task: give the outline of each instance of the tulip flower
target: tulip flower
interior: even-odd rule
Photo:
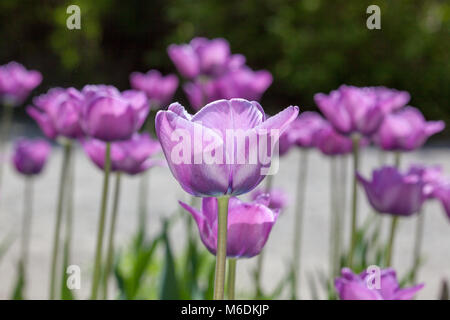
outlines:
[[[232,258],[250,258],[259,254],[267,241],[271,230],[277,219],[279,214],[279,209],[272,210],[268,206],[270,202],[269,194],[262,194],[255,198],[255,200],[249,203],[243,202],[234,196],[229,199],[228,214],[228,228],[227,251],[227,257]],[[218,202],[216,198],[202,198],[202,210],[200,211],[180,201],[180,205],[190,213],[196,221],[202,242],[211,253],[215,255],[217,248],[217,230],[218,208]]]
[[[407,92],[380,86],[378,87],[367,87],[363,89],[374,94],[376,98],[376,105],[382,110],[384,114],[388,114],[399,109],[403,107],[408,103],[410,99],[410,94]]]
[[[279,210],[280,212],[287,206],[289,202],[289,198],[286,192],[281,189],[276,188],[272,188],[268,191],[265,190],[260,188],[261,189],[256,189],[253,193],[252,191],[251,197],[252,201],[253,201],[257,200],[260,196],[265,194],[269,195],[269,202],[267,206],[271,209],[274,210]]]
[[[35,140],[21,138],[21,139],[17,140],[14,146],[13,158],[13,162],[14,166],[18,172],[24,175],[29,176],[36,175],[41,172],[45,165],[51,150],[50,144],[44,140],[40,139],[33,139]]]
[[[83,88],[82,92],[85,98],[82,110],[81,125],[87,136],[97,139],[108,142],[123,140],[128,140],[143,124],[149,112],[149,107],[146,96],[143,92],[129,90],[122,93],[112,86],[98,85],[88,85]]]
[[[166,111],[158,111],[156,118],[156,131],[169,166],[173,174],[185,191],[195,196],[206,196],[239,195],[250,191],[256,187],[264,177],[261,172],[270,167],[271,147],[275,145],[279,137],[298,114],[298,107],[289,107],[278,114],[267,119],[261,106],[256,102],[252,102],[242,99],[232,99],[230,100],[218,100],[207,105],[197,113],[191,117],[179,103],[172,103]],[[269,151],[268,158],[264,159],[256,154]],[[238,137],[248,137],[250,141],[246,143]],[[230,139],[233,135],[236,139]]]
[[[354,274],[349,268],[343,268],[341,272],[341,277],[335,280],[335,287],[340,299],[343,300],[411,300],[417,292],[423,288],[425,284],[420,284],[412,287],[404,288],[400,288],[396,275],[395,270],[391,268],[381,269],[379,275],[375,273],[370,273],[365,271],[358,275]]]
[[[202,79],[187,83],[182,87],[187,97],[192,108],[197,111],[206,104],[222,98],[217,88],[217,82],[213,79]]]
[[[37,122],[41,129],[48,138],[53,139],[62,136],[71,139],[77,139],[83,136],[84,134],[81,128],[80,121],[81,112],[83,101],[83,95],[77,90],[73,88],[64,89],[62,88],[54,88],[49,90],[46,94],[41,95],[33,99],[34,106],[29,106],[27,109],[28,114]]]
[[[40,84],[42,80],[42,76],[40,72],[33,70],[28,70],[22,65],[16,62],[9,62],[9,63],[0,67],[0,98],[2,102],[7,105],[16,106],[20,105],[28,96],[30,92]]]
[[[130,140],[125,141],[113,142],[111,145],[111,171],[114,172],[120,171],[132,175],[138,174],[156,165],[163,165],[163,162],[156,159],[152,159],[152,157],[161,150],[159,142],[146,133],[140,134],[135,133]],[[104,170],[106,147],[106,143],[99,140],[91,139],[82,141],[83,148],[89,157],[99,169]]]
[[[448,217],[450,218],[450,183],[447,183],[447,184],[440,186],[440,187],[436,192],[436,198],[440,200],[445,211]]]
[[[130,76],[130,84],[133,89],[143,91],[146,95],[152,106],[159,108],[171,101],[174,94],[178,86],[178,79],[175,75],[171,74],[166,76],[162,76],[160,72],[156,70],[150,70],[145,74],[137,72],[133,72]]]
[[[430,136],[442,131],[445,127],[445,123],[442,121],[431,121],[427,122],[420,111],[418,109],[411,107],[406,107],[399,111],[386,116],[378,131],[374,137],[374,142],[384,150],[409,151],[420,148]]]

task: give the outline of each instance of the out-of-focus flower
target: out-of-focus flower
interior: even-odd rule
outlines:
[[[411,300],[417,292],[423,288],[425,284],[420,284],[412,287],[404,288],[400,288],[394,269],[388,268],[380,270],[380,274],[379,283],[377,283],[377,275],[365,271],[358,275],[353,273],[349,268],[343,268],[341,272],[341,277],[335,279],[335,287],[340,299],[343,300]]]
[[[47,160],[51,150],[51,146],[47,141],[40,139],[29,139],[21,138],[15,142],[14,146],[13,159],[13,163],[15,167],[18,172],[24,175],[35,175],[39,174],[42,170]]]
[[[42,76],[40,72],[33,70],[28,70],[22,65],[14,61],[0,67],[0,96],[2,103],[14,106],[20,105],[28,96],[30,92],[40,84],[42,80]]]
[[[410,94],[405,91],[401,91],[394,89],[388,88],[381,86],[376,87],[367,87],[363,89],[375,94],[376,100],[375,102],[382,111],[386,114],[388,114],[401,108],[405,106],[409,102],[410,98]]]
[[[233,99],[229,100],[218,100],[207,105],[193,116],[187,113],[183,106],[177,103],[171,104],[167,111],[159,111],[156,116],[156,131],[169,166],[173,174],[185,191],[195,196],[239,195],[251,191],[264,179],[264,170],[269,169],[272,153],[272,148],[278,142],[278,138],[298,114],[298,107],[294,106],[289,107],[276,115],[267,119],[261,106],[256,102],[252,102],[242,99]]]
[[[324,115],[338,132],[345,134],[359,133],[363,135],[369,136],[376,132],[381,124],[385,114],[385,112],[378,102],[378,97],[374,90],[367,90],[367,88],[361,88],[343,85],[336,90],[331,91],[329,95],[319,93],[314,96],[314,100]]]
[[[165,105],[171,101],[174,94],[178,86],[178,79],[175,75],[171,74],[164,76],[157,70],[149,70],[146,74],[138,72],[133,72],[130,76],[130,83],[132,88],[138,90],[145,92],[152,106],[159,108]]]
[[[107,142],[122,140],[128,140],[143,124],[149,112],[149,105],[145,94],[139,91],[129,90],[122,93],[112,86],[98,85],[88,85],[83,88],[82,92],[85,97],[82,110],[81,125],[87,136]]]
[[[37,122],[41,129],[48,138],[53,139],[59,136],[62,136],[73,139],[81,138],[84,134],[80,124],[81,109],[83,102],[83,95],[77,90],[73,88],[64,89],[62,88],[54,88],[49,90],[46,94],[41,95],[33,99],[34,106],[29,106],[27,109],[28,114]]]
[[[111,171],[118,171],[133,175],[143,172],[152,167],[165,165],[165,161],[152,158],[152,157],[161,150],[160,143],[156,140],[152,139],[150,135],[146,133],[140,134],[136,134],[129,140],[125,141],[113,142],[111,145]],[[99,169],[104,170],[104,165],[106,149],[106,143],[102,141],[94,139],[82,141],[83,149],[90,158]]]
[[[228,214],[227,249],[227,257],[232,258],[250,258],[260,253],[268,239],[271,230],[276,221],[279,214],[279,210],[272,210],[267,206],[269,202],[268,195],[263,195],[258,197],[255,201],[247,203],[241,201],[235,197],[229,198]],[[179,204],[185,209],[190,212],[197,224],[202,242],[211,253],[215,255],[217,247],[218,204],[216,198],[203,198],[202,203],[202,210],[200,211],[182,202]]]
[[[427,122],[420,111],[418,109],[411,107],[406,107],[399,111],[386,116],[379,129],[374,136],[375,143],[384,150],[389,150],[410,151],[421,147],[431,135],[435,134],[441,131],[445,128],[445,123],[442,121],[431,121]]]
[[[421,176],[413,172],[402,173],[394,167],[386,166],[380,169],[373,171],[372,181],[368,181],[357,172],[357,178],[364,188],[368,199],[372,207],[380,213],[404,216],[409,216],[420,211],[423,203],[426,199],[424,188],[425,184]]]
[[[427,199],[432,198],[436,198],[436,194],[438,190],[447,182],[443,175],[442,168],[439,166],[425,166],[417,164],[413,164],[415,165],[411,165],[408,171],[408,175],[417,175],[422,180],[424,184],[423,193]]]
[[[217,84],[215,80],[211,79],[200,79],[187,83],[183,85],[183,89],[188,99],[191,106],[194,110],[198,110],[205,105],[216,100],[220,99],[219,93],[217,89]]]
[[[445,211],[448,217],[450,218],[450,182],[445,183],[447,184],[443,184],[437,189],[436,190],[434,194],[436,198],[440,200]]]
[[[287,194],[284,190],[277,188],[273,188],[269,191],[267,193],[264,188],[260,188],[251,193],[251,199],[254,201],[258,199],[261,196],[265,194],[269,195],[269,202],[267,206],[271,209],[274,210],[280,210],[280,212],[287,206],[289,202],[289,198]]]
[[[353,144],[352,139],[347,136],[343,135],[335,130],[336,129],[328,123],[322,126],[323,127],[315,133],[314,138],[314,142],[316,147],[324,154],[330,156],[345,155],[351,153],[353,148]],[[365,137],[360,140],[360,148],[367,146],[369,142]]]

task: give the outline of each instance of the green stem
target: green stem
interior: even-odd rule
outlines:
[[[398,222],[398,216],[393,216],[391,221],[391,225],[388,243],[386,250],[386,267],[392,266],[391,265],[391,261],[393,249],[395,234]]]
[[[97,242],[96,249],[94,270],[92,282],[91,299],[96,301],[101,277],[101,273],[102,251],[104,230],[106,218],[108,189],[110,169],[110,159],[111,143],[108,142],[106,145],[106,150],[104,168],[104,178],[103,189],[99,221],[97,237]]]
[[[399,169],[400,169],[401,165],[401,152],[395,152],[394,155],[394,163],[396,168]]]
[[[235,289],[236,271],[236,263],[237,263],[236,259],[232,258],[228,259],[228,300],[235,300]]]
[[[300,258],[302,242],[303,224],[305,196],[307,179],[308,161],[308,150],[301,150],[299,162],[298,173],[297,191],[295,211],[294,219],[295,219],[294,223],[293,254],[292,273],[291,300],[297,300],[298,283],[300,272],[300,264],[301,260]]]
[[[338,267],[339,247],[339,240],[338,242],[340,224],[338,220],[339,200],[337,184],[338,180],[337,175],[337,160],[334,156],[330,160],[330,225],[330,246],[329,244],[330,256],[329,258],[330,262],[330,280],[334,281],[334,278],[337,274]]]
[[[217,198],[218,202],[218,225],[216,261],[215,273],[214,294],[214,300],[223,300],[224,296],[225,277],[226,267],[227,240],[228,207],[229,196],[225,195]]]
[[[1,128],[0,129],[0,186],[1,184],[3,175],[4,163],[6,162],[5,155],[6,144],[7,144],[9,132],[11,130],[11,126],[13,115],[13,107],[9,105],[4,105],[3,112]]]
[[[108,294],[108,280],[112,270],[113,265],[114,251],[114,237],[116,225],[117,216],[119,204],[120,192],[121,178],[121,174],[119,171],[116,175],[116,179],[115,186],[113,207],[112,214],[110,222],[110,229],[109,233],[107,255],[106,264],[103,276],[103,299],[107,300]]]
[[[415,238],[414,249],[414,254],[412,278],[412,283],[416,285],[417,272],[420,265],[421,259],[421,251],[423,239],[425,216],[423,212],[419,212],[418,219],[417,217],[416,224]]]
[[[23,276],[25,277],[27,263],[28,263],[29,250],[31,230],[32,216],[33,189],[33,182],[32,178],[26,178],[25,184],[24,195],[24,207],[22,227],[21,246],[21,262],[23,270]]]
[[[353,264],[354,252],[356,247],[357,235],[357,179],[356,174],[359,169],[359,149],[360,137],[356,135],[352,137],[353,143],[353,177],[352,200],[352,207],[351,230],[351,240],[350,249],[349,253],[347,266],[352,269]]]
[[[56,282],[58,257],[61,226],[62,217],[64,200],[66,192],[65,189],[70,166],[72,150],[72,144],[69,140],[64,143],[64,151],[60,176],[58,196],[57,205],[56,218],[55,222],[53,243],[52,256],[51,268],[50,275],[50,300],[55,299],[56,287]]]
[[[139,187],[139,212],[138,225],[138,229],[142,234],[144,236],[146,232],[147,222],[148,202],[147,198],[148,198],[149,173],[149,171],[148,170],[147,172],[143,173],[141,177],[140,176]]]

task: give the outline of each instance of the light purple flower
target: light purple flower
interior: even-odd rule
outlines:
[[[379,283],[377,283],[375,274],[364,272],[358,275],[353,273],[349,268],[343,268],[341,272],[341,277],[335,279],[335,287],[340,299],[343,300],[411,300],[417,292],[423,288],[425,284],[420,284],[412,287],[404,288],[400,288],[396,275],[395,269],[390,268],[382,269],[380,273]],[[380,286],[377,289],[377,284]]]
[[[14,106],[20,105],[27,98],[31,91],[39,85],[42,80],[42,76],[40,72],[33,70],[28,70],[22,65],[14,61],[7,64],[0,66],[0,96],[2,103]]]
[[[200,79],[192,82],[189,82],[183,85],[183,89],[187,97],[192,108],[197,111],[206,104],[221,99],[220,94],[217,88],[217,82],[213,79]]]
[[[156,131],[172,173],[186,192],[196,196],[204,196],[237,195],[248,192],[256,187],[264,178],[262,172],[270,167],[270,161],[272,154],[272,148],[278,142],[278,138],[298,114],[298,107],[294,106],[289,107],[276,115],[267,119],[261,106],[256,102],[252,102],[242,99],[232,99],[230,100],[219,100],[208,104],[193,116],[187,113],[183,106],[177,103],[171,104],[167,111],[159,111],[156,116]],[[242,143],[243,138],[247,137],[251,143]]]
[[[280,210],[280,212],[287,206],[289,202],[289,198],[287,194],[284,190],[277,188],[273,188],[269,191],[268,192],[263,188],[259,188],[252,192],[251,197],[252,201],[256,200],[261,196],[265,194],[269,195],[269,202],[267,206],[271,209],[274,210]]]
[[[424,188],[425,184],[421,176],[413,172],[401,173],[394,167],[385,166],[380,169],[373,171],[372,181],[367,180],[357,172],[357,178],[364,188],[368,199],[372,207],[380,213],[404,216],[409,216],[419,212],[426,197],[424,193]]]
[[[47,141],[40,139],[29,139],[21,138],[16,141],[14,145],[13,159],[13,163],[15,167],[18,172],[24,175],[35,175],[39,174],[42,170],[47,160],[51,150],[51,146]]]
[[[133,72],[130,76],[130,83],[132,88],[138,90],[145,92],[152,106],[159,108],[165,105],[171,101],[174,94],[178,86],[178,79],[175,75],[171,74],[164,76],[157,70],[150,70],[145,74],[138,72]]]
[[[388,114],[401,108],[405,106],[409,102],[410,98],[410,94],[405,91],[401,91],[394,89],[388,88],[381,86],[376,87],[367,87],[363,89],[375,94],[376,98],[376,103],[381,110],[386,114]]]
[[[271,210],[267,205],[269,201],[268,195],[262,195],[252,202],[248,203],[243,202],[234,196],[229,199],[228,214],[227,257],[232,258],[250,258],[260,253],[267,241],[271,230],[276,221],[279,214],[279,210]],[[197,224],[202,242],[211,253],[215,255],[217,247],[217,225],[218,207],[216,198],[202,198],[202,211],[200,211],[182,202],[179,202],[182,207],[191,213]]]
[[[363,135],[369,136],[376,132],[381,124],[385,114],[385,112],[378,102],[378,97],[374,90],[369,90],[366,88],[361,88],[350,86],[342,85],[338,90],[331,91],[329,95],[319,93],[314,96],[314,100],[324,115],[339,133],[346,134],[359,133]]]
[[[328,122],[319,129],[314,136],[314,143],[317,148],[324,154],[328,156],[346,155],[352,152],[353,147],[353,143],[352,139],[347,136],[343,135],[335,130]],[[360,148],[367,146],[369,142],[365,137],[360,140]]]
[[[48,138],[54,139],[60,136],[73,139],[81,138],[84,134],[80,124],[80,119],[83,100],[83,95],[77,90],[73,88],[64,89],[62,88],[54,88],[49,90],[46,94],[41,95],[33,99],[34,106],[29,106],[27,109],[27,113],[37,122],[41,129]]]
[[[389,150],[410,151],[421,147],[431,135],[433,135],[441,131],[445,128],[445,123],[442,121],[431,121],[427,122],[420,111],[418,109],[411,107],[406,107],[395,113],[390,114],[386,116],[374,138],[375,143],[384,150]]]
[[[426,166],[415,164],[410,166],[408,173],[410,175],[416,175],[424,182],[423,192],[426,198],[428,199],[437,197],[437,192],[441,187],[447,183],[447,182],[443,175],[442,168],[439,166]]]
[[[145,94],[139,91],[129,90],[122,93],[112,86],[98,85],[88,85],[83,88],[82,92],[85,98],[82,111],[81,125],[87,136],[97,139],[108,142],[123,140],[128,140],[143,124],[149,112],[149,105]]]
[[[449,181],[444,184],[440,185],[436,190],[434,194],[437,199],[439,199],[449,219],[450,219],[450,181]]]
[[[159,142],[155,140],[147,133],[139,134],[136,133],[130,140],[125,141],[113,142],[111,145],[111,171],[118,171],[133,175],[143,172],[152,167],[165,165],[165,161],[152,158],[152,157],[161,150]],[[94,139],[82,141],[82,146],[86,153],[99,169],[104,170],[104,165],[106,149],[106,143],[102,141]]]

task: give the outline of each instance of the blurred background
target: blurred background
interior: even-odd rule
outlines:
[[[30,1],[1,0],[0,5],[0,63],[15,60],[32,69],[40,70],[44,76],[44,82],[33,94],[44,92],[52,86],[74,86],[79,88],[88,83],[109,83],[126,90],[129,86],[128,77],[131,71],[146,71],[154,67],[164,73],[176,73],[175,69],[165,51],[169,44],[187,42],[195,36],[224,37],[230,42],[232,53],[243,53],[252,69],[267,69],[274,75],[274,82],[263,97],[262,103],[265,108],[274,112],[290,104],[299,104],[304,110],[315,108],[312,98],[315,92],[328,92],[343,83],[361,86],[382,85],[412,92],[411,105],[419,107],[428,119],[441,119],[450,124],[450,109],[448,105],[450,90],[450,2],[443,0],[373,1],[275,0],[244,1],[238,0],[152,0],[148,1],[136,0],[123,1],[117,0],[50,0]],[[381,7],[381,30],[367,30],[366,25],[366,9],[372,3]],[[81,8],[81,30],[68,30],[66,26],[67,6],[75,4]],[[450,136],[450,125],[446,131],[435,137],[434,141]],[[176,100],[186,102],[183,92],[179,88]]]

